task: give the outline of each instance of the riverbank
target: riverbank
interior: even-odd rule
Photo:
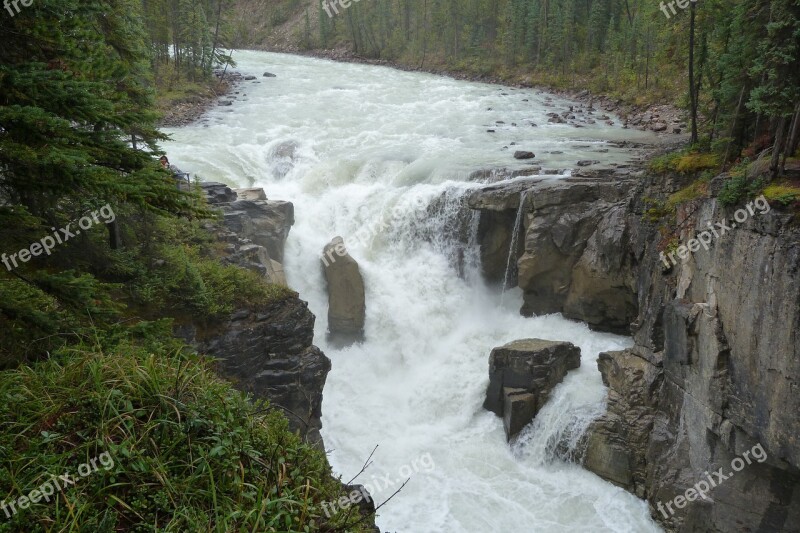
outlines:
[[[156,99],[156,105],[163,117],[158,123],[158,127],[182,127],[197,121],[211,108],[215,105],[225,105],[220,103],[225,97],[238,95],[237,89],[245,78],[240,72],[217,70],[208,82],[197,82],[176,83],[176,88],[164,89],[159,88]]]

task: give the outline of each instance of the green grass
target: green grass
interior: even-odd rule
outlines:
[[[672,211],[678,206],[685,203],[704,198],[708,196],[708,186],[711,175],[704,175],[704,176],[682,189],[671,195],[666,202],[666,208],[671,211]]]
[[[342,486],[332,478],[323,453],[301,443],[288,429],[286,418],[263,403],[253,403],[215,376],[210,361],[198,357],[149,353],[137,348],[123,347],[112,353],[101,353],[98,349],[83,346],[56,355],[49,361],[0,373],[0,421],[0,492],[7,503],[28,494],[55,476],[78,473],[79,466],[107,452],[115,462],[111,469],[101,468],[54,495],[50,502],[39,501],[8,519],[0,513],[0,532],[113,531],[211,532],[254,531],[308,532],[342,527],[345,520],[352,524],[360,519],[356,511],[326,520],[320,503],[338,499]]]

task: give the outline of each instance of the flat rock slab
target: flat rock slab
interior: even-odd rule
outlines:
[[[239,189],[233,189],[237,194],[239,200],[248,200],[250,201],[267,200],[267,197],[263,188],[241,188]]]
[[[531,422],[547,401],[554,387],[562,381],[569,370],[579,368],[581,353],[579,348],[568,342],[549,341],[538,339],[524,339],[515,341],[492,350],[489,367],[490,381],[484,408],[503,418],[507,437],[510,441],[525,426]]]

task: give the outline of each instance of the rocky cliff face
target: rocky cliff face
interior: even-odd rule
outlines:
[[[481,212],[480,240],[484,274],[491,280],[502,279],[510,253],[518,268],[518,286],[524,290],[523,314],[527,316],[562,312],[566,317],[580,320],[599,330],[628,333],[630,324],[636,316],[636,280],[634,272],[635,259],[626,248],[628,240],[625,215],[634,181],[629,175],[609,171],[585,171],[565,180],[535,179],[503,185],[491,186],[471,194],[468,205]],[[517,237],[518,247],[510,248],[521,202],[523,211]]]
[[[641,173],[628,176],[587,175],[553,184],[537,183],[525,194],[533,199],[525,218],[525,250],[519,261],[519,284],[526,291],[523,312],[560,312],[604,330],[623,331],[629,326],[636,346],[623,352],[602,354],[597,364],[609,389],[608,412],[592,425],[587,435],[586,468],[650,501],[653,516],[669,530],[700,532],[754,531],[800,531],[800,344],[800,229],[790,216],[774,210],[762,215],[759,210],[727,232],[719,230],[707,249],[701,248],[670,269],[660,258],[661,233],[644,215],[650,199],[663,199],[687,185],[681,176],[653,177]],[[719,223],[731,227],[733,214],[710,197],[681,206],[673,232],[682,244]],[[686,490],[713,484],[703,497]]]
[[[722,208],[715,199],[698,200],[683,206],[678,212],[679,242],[686,243],[712,226],[718,230],[707,251],[701,248],[670,269],[659,257],[659,235],[642,218],[645,198],[663,198],[683,184],[655,179],[639,185],[626,220],[631,233],[630,249],[638,259],[638,316],[631,329],[637,346],[626,352],[602,355],[598,366],[610,388],[608,413],[590,429],[586,466],[651,501],[655,516],[673,531],[800,531],[800,426],[798,388],[800,376],[800,350],[796,336],[800,328],[800,229],[790,216],[776,211],[756,212],[742,223],[733,223],[733,211]],[[671,512],[664,506],[720,468],[725,480],[714,474],[709,499],[698,498]],[[752,452],[754,446],[761,446],[766,456],[763,461],[750,461],[736,473],[736,458]]]
[[[313,343],[315,318],[305,302],[294,296],[282,301],[236,311],[224,321],[213,325],[197,324],[183,328],[179,334],[203,353],[218,359],[220,373],[257,399],[265,399],[285,412],[291,427],[308,441],[322,447],[322,439],[320,435],[322,392],[332,363]],[[242,197],[225,185],[207,182],[203,187],[211,205],[223,211],[222,224],[209,223],[209,228],[225,246],[222,261],[258,271],[270,282],[286,284],[281,263],[285,242],[294,219],[292,203],[262,200],[263,191],[243,191]]]

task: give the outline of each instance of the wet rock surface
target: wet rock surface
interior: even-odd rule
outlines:
[[[328,320],[330,337],[333,342],[340,345],[348,345],[363,339],[366,313],[366,298],[364,281],[357,262],[350,256],[341,237],[336,237],[323,249],[322,266],[327,285],[329,300]]]
[[[580,367],[580,349],[567,342],[557,342],[538,339],[526,339],[515,341],[492,350],[489,363],[489,372],[490,382],[487,390],[484,408],[503,418],[506,436],[510,440],[530,422],[546,403],[554,387],[562,382],[568,371]]]
[[[626,334],[636,314],[635,277],[632,270],[632,261],[627,253],[628,237],[625,227],[625,204],[638,175],[617,168],[579,171],[570,179],[554,180],[535,179],[488,186],[471,193],[468,198],[469,206],[481,212],[479,235],[484,274],[488,280],[495,281],[505,276],[510,252],[518,268],[518,286],[524,290],[523,314],[528,316],[561,312],[566,316],[587,322],[595,329]],[[521,198],[525,198],[523,205],[518,249],[510,251]]]
[[[332,363],[313,343],[315,317],[306,304],[295,295],[279,301],[236,310],[226,319],[214,324],[188,323],[179,327],[177,333],[200,352],[215,358],[222,376],[232,381],[237,388],[252,394],[255,398],[268,400],[273,407],[284,411],[292,429],[310,443],[324,449],[320,434],[322,391]],[[292,203],[261,200],[239,200],[236,192],[223,184],[205,182],[202,186],[211,205],[222,210],[225,216],[222,223],[209,223],[208,227],[226,247],[221,258],[222,263],[234,264],[260,272],[272,283],[285,282],[282,265],[272,258],[268,248],[281,258],[286,237],[294,221]],[[244,196],[260,198],[265,193],[260,190],[247,190]]]
[[[183,331],[183,336],[200,352],[216,358],[221,376],[231,380],[238,389],[252,394],[255,399],[267,399],[272,407],[280,409],[285,413],[292,430],[299,432],[305,441],[324,449],[320,433],[322,393],[332,363],[320,349],[313,345],[313,338],[315,318],[304,302],[293,296],[283,301],[249,309],[238,309],[226,320],[212,326],[198,325]]]

